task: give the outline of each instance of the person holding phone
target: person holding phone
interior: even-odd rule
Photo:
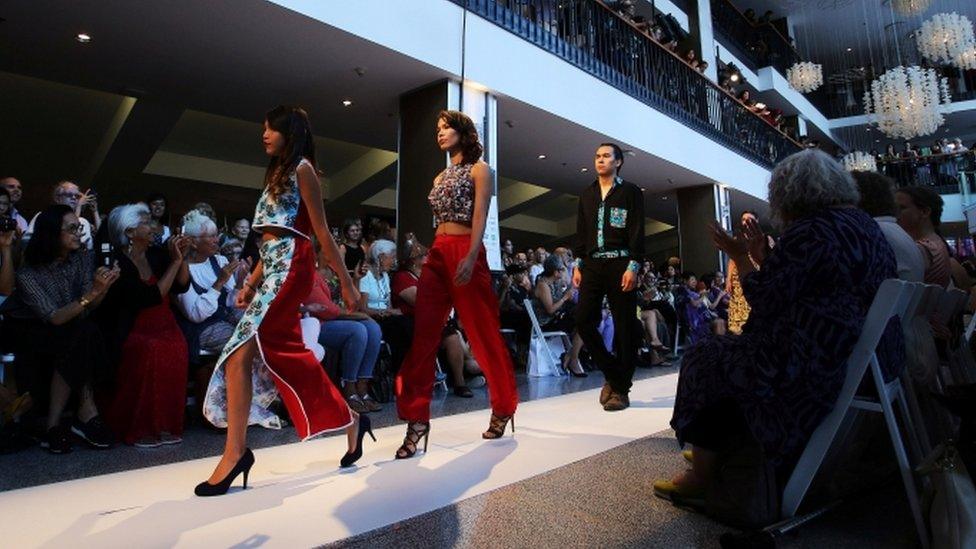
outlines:
[[[82,193],[77,185],[73,182],[65,180],[56,184],[52,191],[52,203],[69,206],[75,214],[81,227],[81,244],[91,251],[94,246],[93,236],[100,226],[100,219],[97,209],[97,198],[91,189]],[[24,235],[24,240],[29,240],[33,236],[35,223],[39,213],[29,223]],[[94,225],[82,215],[86,209],[92,212],[94,220]]]
[[[261,357],[259,369],[273,379],[301,439],[306,440],[334,430],[346,430],[348,450],[339,463],[344,467],[351,466],[361,457],[363,436],[371,431],[370,419],[351,410],[340,392],[331,382],[314,354],[304,345],[298,310],[311,291],[316,270],[316,259],[310,236],[314,233],[330,266],[340,276],[344,304],[349,308],[359,302],[359,293],[347,271],[326,219],[316,165],[314,137],[307,113],[299,107],[278,106],[267,113],[264,121],[263,144],[269,159],[264,188],[253,217],[252,232],[261,233],[260,259],[237,294],[236,306],[246,310],[217,363],[207,391],[204,414],[215,425],[227,425],[227,436],[223,456],[208,480],[198,484],[194,492],[199,496],[224,495],[237,476],[243,474],[244,487],[255,457],[246,444],[246,431],[252,395],[251,372],[256,357]],[[268,405],[276,397],[272,390],[260,395]]]

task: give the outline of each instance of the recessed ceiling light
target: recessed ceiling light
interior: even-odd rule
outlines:
[[[89,34],[85,33],[78,33],[75,38],[78,42],[83,43],[88,43],[90,42],[92,38]]]
[[[852,48],[850,47],[848,47],[846,51],[848,52],[852,52]]]
[[[348,107],[352,105],[353,105],[353,101],[349,99],[345,99],[341,102],[343,106]]]
[[[582,172],[580,173],[584,173],[588,172],[588,168],[586,167],[582,167],[580,171]]]
[[[663,195],[661,198],[662,201],[666,201],[670,199],[669,198],[667,195]]]
[[[544,154],[540,154],[539,156],[538,154],[538,159],[543,160],[547,158],[548,157]]]

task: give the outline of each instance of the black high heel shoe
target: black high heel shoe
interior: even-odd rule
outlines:
[[[195,495],[202,497],[218,496],[226,494],[231,484],[239,474],[243,474],[243,488],[247,489],[247,481],[249,472],[255,461],[254,455],[248,447],[244,453],[232,469],[222,481],[217,484],[211,484],[205,481],[197,485],[195,489]]]
[[[515,429],[514,414],[506,417],[501,417],[492,413],[489,426],[487,430],[482,434],[482,438],[491,440],[498,439],[504,435],[507,426],[511,421],[511,431],[514,436]]]
[[[430,422],[413,422],[407,424],[407,433],[405,437],[404,442],[397,451],[395,457],[397,459],[407,459],[412,457],[416,454],[421,438],[424,440],[424,452],[426,455],[429,434],[430,430]]]
[[[565,360],[568,354],[569,353],[564,353],[562,357],[562,368],[574,377],[581,378],[588,377],[588,374],[583,370],[582,365],[577,361],[582,371],[578,373],[572,370],[569,365],[569,362]]]
[[[357,439],[357,447],[355,452],[348,452],[341,458],[340,465],[341,468],[347,468],[353,465],[363,455],[363,448],[362,444],[365,434],[369,434],[376,443],[376,439],[372,431],[370,417],[364,414],[360,414]]]

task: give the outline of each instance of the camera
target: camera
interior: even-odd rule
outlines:
[[[16,230],[18,225],[17,226],[17,221],[13,218],[8,216],[0,217],[0,232],[4,233]]]

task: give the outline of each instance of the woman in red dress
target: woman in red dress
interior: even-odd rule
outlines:
[[[130,204],[113,209],[108,220],[110,237],[115,249],[114,257],[120,269],[119,280],[108,293],[101,315],[114,324],[110,337],[114,336],[113,347],[121,350],[117,364],[115,387],[106,414],[106,422],[125,443],[147,448],[182,442],[188,365],[186,343],[170,308],[168,296],[186,291],[189,281],[188,267],[182,256],[189,242],[181,237],[170,239],[167,250],[152,245],[154,236],[150,224],[150,209],[142,204]]]
[[[310,293],[316,273],[315,253],[310,238],[313,232],[321,244],[326,263],[340,276],[344,304],[357,305],[360,297],[345,267],[339,249],[327,224],[315,162],[314,138],[306,112],[296,107],[279,106],[266,114],[263,137],[265,151],[270,160],[265,179],[265,187],[257,206],[251,230],[261,233],[260,259],[237,296],[237,306],[246,310],[216,365],[204,405],[204,414],[214,425],[227,425],[227,437],[223,456],[208,481],[200,483],[194,491],[199,496],[224,495],[235,478],[242,473],[245,489],[249,470],[254,462],[253,453],[246,446],[246,431],[252,396],[260,403],[271,403],[276,387],[301,438],[305,440],[330,431],[345,429],[349,448],[339,465],[349,467],[362,456],[362,437],[368,432],[372,435],[368,416],[360,416],[350,409],[339,390],[333,385],[312,352],[305,347],[300,326],[299,307]],[[252,367],[259,367],[257,379],[273,379],[273,384],[252,386]]]

